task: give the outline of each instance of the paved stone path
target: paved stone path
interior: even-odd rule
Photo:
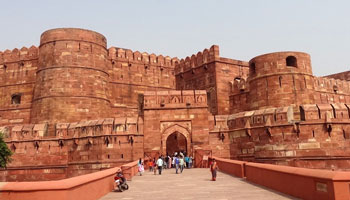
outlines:
[[[292,197],[284,195],[250,183],[242,179],[218,172],[217,182],[210,181],[211,175],[209,169],[185,169],[182,174],[176,174],[174,169],[163,170],[162,175],[155,175],[149,172],[145,172],[143,176],[135,176],[132,180],[128,182],[130,188],[126,191],[122,192],[115,191],[108,194],[101,198],[100,200],[170,200],[174,199],[179,200],[210,200],[249,199],[268,200],[293,199]]]

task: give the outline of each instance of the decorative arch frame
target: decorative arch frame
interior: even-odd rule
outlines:
[[[191,155],[192,151],[191,146],[190,131],[186,128],[180,125],[176,124],[175,124],[171,126],[170,126],[164,130],[162,134],[161,145],[161,153],[164,155],[166,155],[166,142],[169,136],[174,133],[177,132],[181,133],[186,139],[187,151],[188,155]]]

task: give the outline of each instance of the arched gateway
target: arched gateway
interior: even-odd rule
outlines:
[[[190,146],[191,148],[190,132],[185,128],[177,124],[174,125],[169,127],[162,133],[162,146],[161,148],[163,156],[167,153],[171,154],[175,152],[184,151],[188,152],[189,156],[192,153]]]

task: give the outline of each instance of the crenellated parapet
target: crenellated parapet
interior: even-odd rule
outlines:
[[[314,85],[315,89],[317,92],[321,92],[335,94],[339,94],[350,95],[350,81],[337,79],[325,77],[315,77],[314,80]]]
[[[44,123],[42,124],[29,124],[17,125],[9,127],[3,127],[3,129],[7,131],[5,131],[6,141],[18,141],[37,140],[42,139],[47,135],[48,125],[49,124]]]
[[[207,107],[207,100],[206,91],[204,90],[171,90],[167,91],[146,91],[144,94],[144,109],[152,109],[157,108],[161,109],[178,108],[184,108],[203,107]]]
[[[229,116],[227,120],[228,126],[231,129],[250,129],[255,127],[276,126],[280,126],[284,124],[289,124],[319,122],[325,123],[338,122],[349,122],[350,116],[350,105],[346,104],[336,103],[334,104],[304,104],[297,107],[292,105],[286,107],[270,108],[241,112],[236,113]]]
[[[214,45],[209,48],[211,49],[204,49],[204,51],[200,52],[198,52],[195,56],[194,54],[190,57],[186,57],[185,59],[181,59],[178,64],[175,68],[175,75],[189,71],[190,71],[194,72],[195,68],[202,66],[204,66],[204,68],[208,68],[209,67],[205,65],[220,59],[219,54],[219,46],[215,45]]]
[[[344,71],[346,72],[342,72],[338,73],[325,76],[325,77],[337,79],[341,80],[345,80],[350,81],[350,71]]]
[[[23,46],[20,50],[16,48],[11,51],[12,50],[6,50],[3,52],[0,51],[0,65],[6,65],[6,67],[10,67],[12,65],[9,65],[14,63],[21,64],[25,64],[26,61],[30,61],[36,59],[38,59],[38,48],[35,46],[31,46],[30,48],[24,47]],[[22,61],[24,63],[19,63]],[[5,67],[3,66],[2,66],[3,68]],[[11,68],[6,68],[9,69]]]
[[[177,57],[172,58],[168,56],[158,55],[158,56],[154,54],[149,54],[145,52],[141,53],[138,51],[133,51],[129,49],[126,49],[114,47],[110,47],[108,50],[108,55],[109,59],[111,59],[113,65],[115,61],[117,61],[126,62],[132,65],[133,63],[136,64],[144,64],[146,68],[150,65],[154,65],[160,67],[165,67],[174,68],[178,61]]]
[[[15,48],[11,52],[10,50],[6,50],[3,52],[0,51],[0,86],[15,84],[34,83],[36,74],[35,73],[38,66],[38,48],[34,46],[29,47],[31,48],[23,47],[20,49]]]
[[[83,121],[71,123],[57,123],[55,126],[55,139],[76,139],[90,137],[110,135],[143,135],[143,122],[142,118],[138,117],[120,117],[118,118],[109,118],[94,120]],[[48,137],[47,130],[48,132],[48,123],[42,124],[26,124],[22,125],[8,126],[0,127],[0,131],[4,133],[6,141],[9,142],[21,141],[40,140],[52,139],[52,137]]]

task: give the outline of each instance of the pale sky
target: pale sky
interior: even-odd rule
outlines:
[[[279,51],[302,51],[311,54],[313,73],[317,76],[321,76],[350,70],[350,0],[344,0],[228,0],[151,0],[137,1],[127,0],[123,1],[113,0],[61,0],[57,1],[41,0],[0,0],[0,24],[1,28],[0,41],[0,51],[34,45],[38,46],[41,33],[49,29],[63,27],[75,27],[93,30],[102,34],[107,38],[108,47],[113,46],[127,48],[137,51],[166,55],[173,57],[184,58],[215,44],[220,45],[220,56],[247,61],[256,56],[267,53]]]

